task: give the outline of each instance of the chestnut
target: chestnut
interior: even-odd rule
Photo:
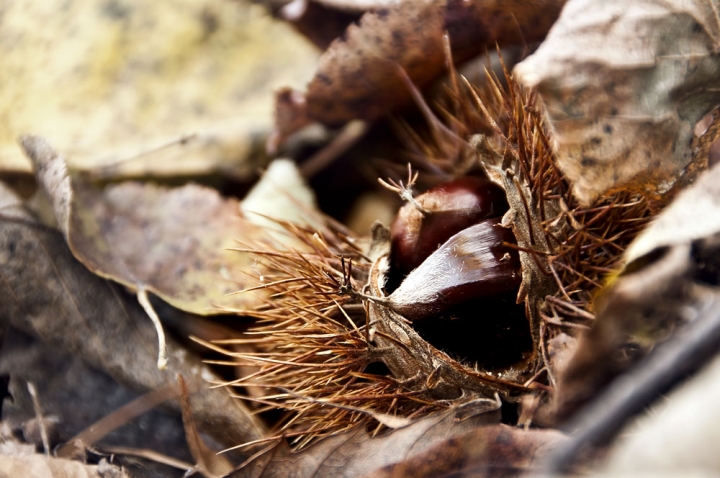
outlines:
[[[491,296],[518,289],[521,281],[520,262],[517,250],[507,245],[516,242],[513,231],[500,225],[500,218],[485,220],[462,230],[448,239],[444,244],[423,261],[421,265],[413,270],[387,298],[386,302],[389,307],[409,320],[415,320],[438,314],[469,300]]]
[[[455,234],[482,220],[501,216],[508,208],[504,190],[487,179],[475,177],[463,177],[437,186],[416,197],[413,201],[407,203],[401,208],[391,226],[391,261],[394,272],[404,276],[417,267],[442,244]]]

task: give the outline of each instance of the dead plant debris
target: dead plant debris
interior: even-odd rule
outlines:
[[[150,147],[144,139],[166,137],[168,121],[119,125],[119,132],[145,128],[118,148],[117,133],[98,141],[107,119],[153,106],[122,88],[108,88],[108,102],[78,96],[78,114],[88,123],[88,144],[78,140],[77,128],[50,127],[52,115],[21,132],[20,149],[32,163],[36,179],[0,176],[0,315],[5,346],[0,349],[0,396],[18,398],[0,410],[0,472],[41,466],[50,476],[160,476],[170,468],[209,477],[330,476],[506,476],[630,470],[616,437],[628,421],[713,359],[720,330],[716,140],[719,131],[717,65],[720,20],[717,1],[637,2],[441,0],[379,2],[274,0],[262,7],[233,3],[233,18],[249,14],[232,35],[216,7],[197,7],[204,38],[178,28],[173,34],[212,59],[223,53],[243,77],[228,83],[226,69],[189,52],[183,67],[175,51],[155,51],[157,71],[174,70],[174,92],[185,76],[208,79],[206,93],[224,99],[235,116],[218,128],[216,112],[195,101],[192,118],[208,117],[208,130],[176,131],[175,140]],[[250,105],[272,103],[272,95],[259,93],[287,76],[278,59],[312,47],[280,35],[273,54],[231,55],[241,38],[268,40],[256,25],[287,33],[283,18],[324,50],[316,64],[295,58],[316,72],[303,94],[292,84],[276,91],[274,133]],[[184,147],[195,160],[207,157],[200,184],[187,184],[188,168],[178,163],[177,177],[158,184],[147,180],[175,166],[170,162],[139,170],[108,162],[76,168],[77,143],[98,145],[93,157],[169,158]],[[365,236],[349,230],[347,212],[379,218],[379,208],[356,212],[368,195],[398,215],[391,224],[376,223]],[[111,26],[140,19],[130,0],[97,4]],[[88,79],[110,68],[124,86],[133,68],[89,58]],[[169,424],[140,414],[161,401],[174,416]],[[145,444],[141,433],[112,431],[136,420],[152,425]],[[288,156],[274,159],[258,151],[262,142]],[[252,148],[227,139],[229,129],[244,143],[252,129]],[[119,383],[146,394],[132,401]],[[86,37],[59,40],[55,52]],[[3,46],[19,27],[0,31]],[[716,470],[698,446],[698,462]],[[674,445],[654,440],[658,455]],[[224,174],[207,176],[229,157]],[[98,404],[109,393],[124,397],[103,405]],[[268,164],[253,182],[247,172]],[[0,85],[0,98],[18,90]],[[333,204],[334,218],[317,207]],[[715,419],[713,407],[706,407],[707,423]]]

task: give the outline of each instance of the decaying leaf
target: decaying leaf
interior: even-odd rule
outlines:
[[[476,0],[469,2],[458,0],[423,0],[403,2],[365,14],[358,25],[351,25],[344,36],[334,42],[320,59],[317,73],[309,84],[305,96],[287,89],[279,92],[277,100],[276,133],[270,145],[277,145],[297,129],[312,122],[318,122],[331,127],[340,126],[354,119],[374,120],[396,107],[406,104],[412,99],[405,74],[415,86],[422,87],[446,70],[443,36],[448,33],[454,61],[464,61],[498,44],[514,44],[542,39],[560,12],[565,0],[547,0],[531,2],[515,1]]]
[[[152,327],[135,301],[127,298],[117,286],[94,275],[74,259],[60,233],[37,224],[31,217],[8,217],[3,215],[0,225],[0,294],[5,299],[0,302],[0,316],[4,322],[38,337],[51,346],[59,347],[77,354],[91,364],[104,370],[119,382],[144,391],[157,388],[173,379],[175,374],[182,374],[192,389],[200,391],[191,398],[194,416],[202,428],[224,443],[231,444],[259,438],[262,428],[243,406],[232,400],[224,390],[207,390],[206,380],[214,378],[212,371],[170,339],[168,371],[160,372],[155,363],[156,348]]]
[[[447,439],[422,453],[369,474],[366,478],[403,478],[457,475],[478,477],[517,476],[532,471],[534,463],[565,438],[562,433],[555,431],[525,430],[516,429],[503,425],[480,427],[461,435]]]
[[[44,456],[40,454],[21,456],[5,456],[0,453],[0,477],[35,477],[58,478],[105,478],[109,476],[120,478],[129,478],[125,471],[113,465],[105,464],[101,474],[100,465],[87,465],[77,461]]]
[[[667,1],[645,0],[637,2],[571,0],[537,52],[516,67],[515,73],[520,83],[537,89],[546,105],[559,166],[572,183],[574,193],[581,203],[587,205],[603,193],[624,188],[658,196],[670,189],[692,160],[691,142],[695,125],[704,115],[720,104],[718,83],[720,40],[720,20],[717,2],[712,0],[684,1]]]
[[[593,328],[581,338],[561,377],[558,395],[560,416],[567,416],[616,376],[626,370],[685,324],[695,319],[708,305],[708,292],[718,285],[717,238],[720,231],[716,219],[720,214],[720,168],[716,166],[700,177],[693,187],[681,193],[676,199],[641,235],[627,250],[628,265],[614,283],[601,294],[596,302],[597,319]]]
[[[394,471],[393,465],[409,460],[407,468],[411,468],[414,464],[427,458],[429,454],[459,442],[468,464],[476,463],[481,464],[494,452],[500,450],[500,440],[493,444],[494,439],[501,439],[508,447],[504,455],[492,455],[493,464],[524,467],[534,458],[534,454],[549,448],[562,439],[561,433],[549,432],[545,435],[540,432],[524,441],[520,436],[521,432],[498,426],[479,426],[475,420],[458,421],[453,410],[430,417],[416,420],[412,425],[377,437],[371,437],[361,428],[322,439],[300,452],[291,452],[285,443],[279,444],[254,460],[243,470],[248,477],[282,477],[287,475],[324,477],[393,476],[380,469],[387,466],[390,472]],[[474,444],[464,433],[472,433],[478,442]],[[483,443],[488,445],[474,447],[478,443]],[[396,465],[398,471],[404,465]],[[432,473],[423,476],[439,476]],[[447,464],[441,460],[438,465]]]
[[[30,424],[38,422],[32,401],[27,388],[27,381],[36,384],[38,400],[41,405],[51,449],[57,454],[56,445],[60,442],[67,442],[92,425],[93,432],[98,432],[98,422],[137,398],[137,394],[124,387],[100,370],[56,347],[50,347],[38,340],[11,328],[7,331],[0,358],[0,373],[10,375],[9,389],[13,399],[3,406],[3,423],[12,430],[28,429]],[[80,437],[83,441],[80,447],[91,446],[101,449],[105,446],[120,446],[136,448],[146,448],[181,460],[192,461],[186,445],[181,420],[178,414],[172,414],[159,410],[151,410],[128,423],[126,414],[122,427],[92,441],[85,441],[86,434]],[[26,439],[37,444],[36,434],[25,433]],[[152,430],[150,437],[146,430]],[[169,395],[174,398],[176,392]]]
[[[162,1],[150,3],[134,0],[52,1],[37,3],[13,3],[5,6],[0,24],[0,51],[4,60],[0,93],[4,121],[0,133],[0,170],[31,171],[29,162],[16,147],[16,136],[32,131],[50,138],[62,150],[70,153],[73,168],[92,170],[105,177],[188,175],[220,172],[237,177],[251,177],[261,161],[265,138],[272,127],[272,91],[282,85],[300,85],[309,79],[318,54],[312,46],[281,21],[272,19],[261,7],[245,1],[233,2]]]
[[[203,315],[220,313],[225,309],[242,309],[255,299],[250,295],[233,295],[236,291],[243,288],[242,277],[252,267],[253,257],[227,250],[237,246],[237,241],[262,234],[261,229],[241,217],[238,200],[222,198],[215,190],[193,185],[170,189],[150,184],[124,183],[99,189],[80,177],[67,175],[65,159],[41,138],[24,137],[23,145],[35,166],[39,183],[50,196],[59,225],[74,255],[92,271],[104,277],[113,279],[135,290],[147,289],[180,309]]]

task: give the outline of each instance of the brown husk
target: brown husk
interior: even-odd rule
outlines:
[[[270,408],[279,407],[288,412],[279,423],[278,434],[297,438],[296,445],[303,446],[313,439],[365,424],[375,433],[388,426],[382,417],[418,418],[449,408],[475,404],[479,414],[498,409],[497,394],[507,399],[553,387],[555,372],[548,362],[546,342],[560,334],[585,327],[593,320],[592,299],[608,274],[620,267],[621,252],[652,215],[654,206],[641,196],[621,193],[604,198],[584,209],[571,197],[569,185],[556,168],[540,105],[534,94],[524,91],[506,71],[503,81],[490,74],[487,87],[461,86],[454,76],[445,115],[464,119],[434,130],[429,143],[416,143],[416,150],[441,152],[442,165],[427,157],[424,166],[462,174],[479,168],[506,190],[510,207],[502,222],[515,233],[522,266],[522,283],[517,298],[525,307],[534,345],[525,360],[501,371],[503,379],[454,360],[422,339],[404,318],[389,309],[383,301],[387,232],[378,227],[370,246],[362,249],[356,240],[329,230],[319,232],[285,223],[286,229],[305,243],[307,249],[287,251],[272,243],[253,247],[266,267],[264,276],[255,277],[259,286],[272,294],[262,308],[243,312],[260,320],[249,335],[231,343],[253,343],[260,351],[254,354],[239,354],[214,346],[241,363],[258,367],[258,372],[228,384],[237,387],[264,387],[268,395],[250,400]],[[381,361],[391,373],[375,374],[366,368]]]

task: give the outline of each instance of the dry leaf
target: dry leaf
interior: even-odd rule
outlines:
[[[483,416],[462,421],[457,418],[453,410],[418,420],[408,426],[377,437],[372,437],[362,428],[356,428],[351,431],[327,437],[299,452],[291,452],[284,442],[279,444],[250,463],[243,471],[243,476],[263,478],[292,476],[303,477],[355,477],[365,475],[383,467],[414,457],[419,458],[434,446],[451,438],[462,434],[478,426],[478,418],[482,424]],[[494,429],[492,427],[482,427],[478,430]]]
[[[10,392],[14,398],[3,406],[3,422],[12,429],[28,429],[29,424],[38,423],[32,400],[27,389],[27,381],[36,384],[38,397],[45,419],[50,445],[54,450],[59,441],[67,441],[92,425],[95,431],[97,422],[139,397],[97,368],[91,366],[77,356],[72,356],[56,347],[51,347],[10,327],[6,334],[0,358],[0,373],[11,375]],[[182,424],[180,417],[160,410],[151,410],[138,419],[132,421],[95,442],[101,447],[111,445],[139,448],[146,448],[187,461],[191,460],[185,441]],[[92,445],[87,441],[82,441],[85,446]],[[152,436],[148,435],[147,430],[152,430]]]
[[[0,477],[34,477],[57,478],[105,478],[109,476],[120,478],[129,478],[125,472],[118,467],[113,467],[117,474],[113,475],[105,474],[114,472],[106,468],[105,473],[101,474],[98,469],[99,465],[87,465],[77,461],[44,456],[36,453],[35,455],[12,457],[0,455]]]
[[[95,276],[73,258],[60,234],[36,223],[30,217],[16,218],[3,215],[0,225],[0,295],[6,299],[0,302],[0,316],[3,321],[38,337],[49,345],[76,353],[120,382],[142,391],[157,388],[182,373],[191,388],[200,391],[191,398],[193,413],[201,428],[225,444],[232,444],[261,437],[260,424],[241,405],[230,398],[224,389],[207,389],[207,380],[217,380],[212,372],[196,358],[170,339],[168,371],[158,371],[155,361],[156,346],[153,329],[142,310],[133,299],[129,299],[115,285]]]
[[[246,1],[225,2],[174,0],[148,3],[136,0],[52,0],[39,3],[6,3],[0,23],[0,51],[4,64],[0,92],[4,125],[0,135],[0,170],[30,171],[30,165],[14,143],[18,135],[33,131],[51,138],[63,150],[71,153],[74,168],[101,170],[104,176],[192,175],[218,171],[242,178],[255,173],[265,138],[272,126],[273,90],[286,84],[300,85],[311,77],[318,54],[314,47],[282,21],[272,19],[261,7]]]
[[[626,188],[657,195],[667,192],[692,160],[691,142],[695,123],[720,103],[718,51],[720,47],[720,21],[717,2],[711,0],[681,1],[644,0],[636,2],[571,0],[537,52],[515,67],[515,73],[520,83],[537,89],[546,105],[558,157],[558,165],[573,184],[574,195],[585,205],[605,192]]]
[[[193,185],[170,189],[149,184],[129,183],[108,186],[101,190],[78,177],[67,177],[65,159],[41,138],[25,137],[22,145],[35,164],[38,181],[51,198],[58,223],[74,255],[92,271],[104,277],[113,279],[135,290],[146,288],[180,309],[203,315],[221,313],[225,309],[246,309],[256,298],[250,294],[232,294],[244,288],[241,281],[244,273],[251,271],[254,258],[228,249],[237,247],[237,240],[262,235],[262,230],[241,217],[238,200],[222,198],[215,190]]]
[[[498,44],[512,44],[542,39],[558,15],[565,0],[518,1],[476,0],[469,2],[458,0],[425,0],[402,2],[396,6],[381,9],[364,15],[359,25],[351,25],[344,36],[336,40],[321,57],[316,75],[309,84],[305,96],[287,89],[279,91],[276,109],[276,133],[271,145],[277,145],[299,128],[313,121],[336,128],[354,119],[374,120],[394,108],[410,102],[411,96],[407,80],[401,70],[405,72],[414,86],[421,87],[445,71],[446,65],[443,37],[448,32],[455,62],[466,60]]]
[[[457,475],[478,477],[517,476],[532,470],[533,464],[555,446],[566,438],[562,433],[555,431],[517,429],[502,425],[479,427],[467,433],[451,438],[436,445],[430,449],[398,463],[366,475],[367,478],[406,478]]]
[[[561,416],[568,415],[616,376],[629,368],[683,325],[697,317],[708,305],[708,286],[715,287],[718,281],[716,268],[717,238],[720,231],[720,167],[716,166],[700,177],[696,184],[681,193],[629,247],[626,256],[627,265],[619,277],[599,295],[595,303],[596,322],[591,330],[581,338],[561,377],[558,395]]]

